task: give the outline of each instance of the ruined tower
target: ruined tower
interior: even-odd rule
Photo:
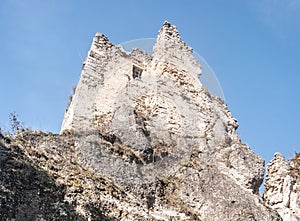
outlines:
[[[136,49],[129,53],[125,52],[123,48],[112,44],[103,34],[97,33],[94,38],[86,60],[83,65],[81,76],[74,95],[66,111],[64,119],[62,124],[61,131],[68,130],[80,131],[96,129],[99,119],[109,122],[112,117],[114,103],[124,88],[129,87],[134,81],[139,80],[149,87],[148,90],[155,90],[157,80],[162,68],[167,64],[171,64],[177,67],[189,74],[191,82],[200,88],[201,84],[198,79],[201,72],[201,68],[192,54],[192,49],[183,42],[176,27],[167,22],[165,22],[159,33],[151,55],[149,55],[145,52]]]
[[[166,21],[159,32],[151,55],[138,49],[127,52],[120,46],[113,45],[103,34],[96,34],[81,73],[80,79],[71,102],[66,111],[61,131],[73,131],[76,136],[75,151],[80,163],[113,182],[139,201],[139,206],[127,206],[118,208],[124,214],[129,214],[131,221],[147,217],[151,220],[228,220],[280,220],[279,216],[262,204],[258,191],[264,176],[264,160],[252,151],[247,145],[242,143],[236,132],[238,125],[223,100],[210,94],[199,80],[201,69],[192,52],[192,48],[182,41],[177,28]],[[114,214],[116,208],[108,205],[107,214]],[[122,199],[114,205],[124,205]],[[128,208],[134,208],[135,212],[127,212]],[[110,201],[102,201],[110,205]]]

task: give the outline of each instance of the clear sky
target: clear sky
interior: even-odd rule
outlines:
[[[102,1],[78,0],[0,0],[0,42],[1,46],[0,55],[1,72],[0,87],[0,127],[5,130],[9,129],[9,113],[16,112],[25,126],[46,131],[59,132],[60,127],[72,88],[78,82],[81,70],[82,62],[85,58],[89,49],[93,35],[97,32],[103,32],[115,44],[141,38],[155,38],[158,30],[166,19],[177,26],[183,39],[210,64],[220,82],[229,108],[240,124],[238,132],[244,142],[268,162],[273,156],[274,152],[281,152],[289,159],[296,151],[300,151],[299,129],[300,117],[300,0],[201,0],[197,1],[153,0],[149,1],[137,0]]]

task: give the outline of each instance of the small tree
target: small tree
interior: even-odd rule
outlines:
[[[10,121],[11,131],[13,134],[16,134],[24,129],[24,128],[23,124],[19,121],[17,114],[14,112],[12,113],[10,113],[9,117]]]

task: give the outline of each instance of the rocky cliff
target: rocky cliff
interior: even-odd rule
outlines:
[[[120,46],[113,45],[103,34],[96,34],[81,73],[80,79],[64,117],[60,135],[47,134],[40,132],[22,132],[11,138],[1,138],[0,179],[0,211],[2,220],[208,220],[282,220],[266,194],[266,204],[258,193],[264,174],[264,160],[254,153],[247,145],[242,143],[236,132],[238,125],[223,100],[211,95],[199,81],[201,68],[193,56],[191,48],[182,41],[176,27],[166,22],[159,31],[152,55],[137,49],[128,53]]]
[[[263,196],[266,203],[268,205],[272,208],[278,211],[278,213],[282,216],[283,220],[290,221],[300,221],[300,157],[300,153],[297,153],[294,158],[287,162],[284,156],[279,153],[275,153],[275,157],[267,166],[267,176],[265,186],[265,190]]]

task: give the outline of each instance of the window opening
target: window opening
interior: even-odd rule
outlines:
[[[143,69],[138,67],[135,65],[133,65],[133,74],[132,72],[133,79],[141,79],[141,74],[142,76]]]

